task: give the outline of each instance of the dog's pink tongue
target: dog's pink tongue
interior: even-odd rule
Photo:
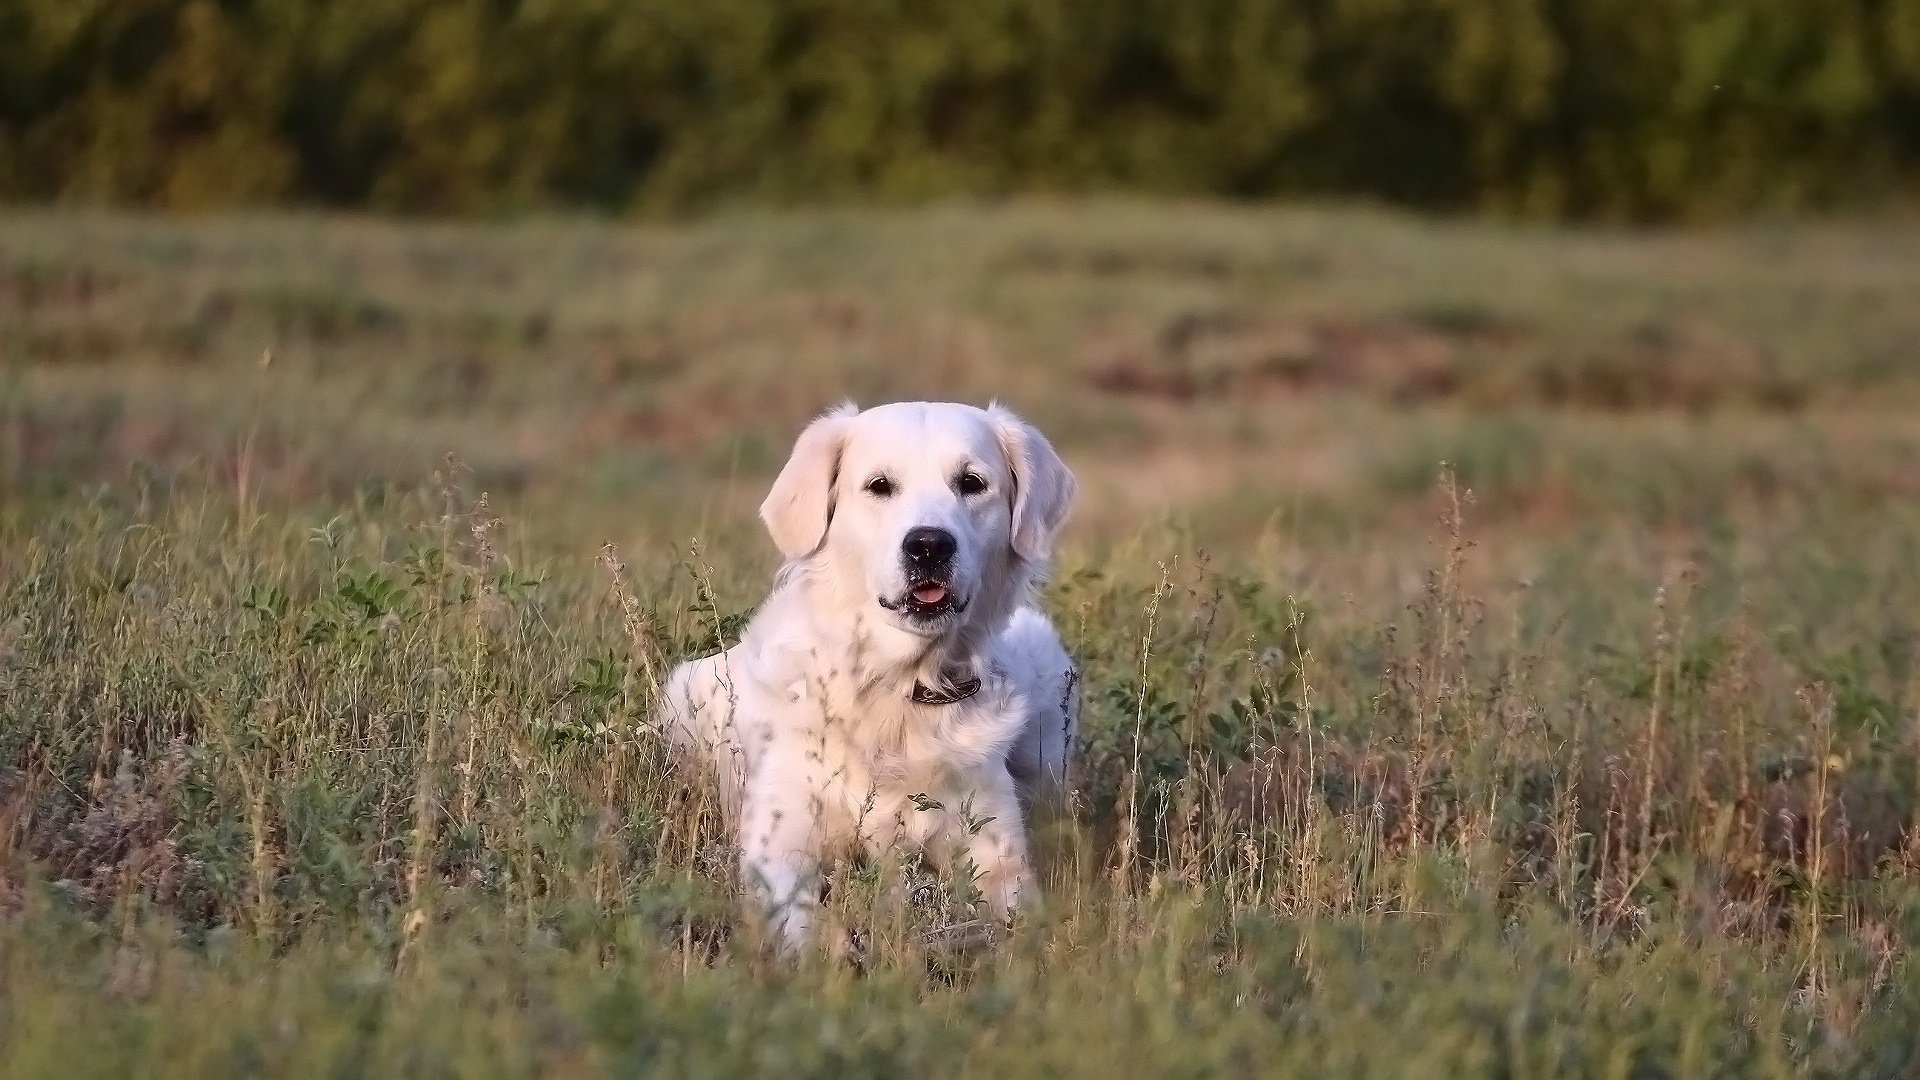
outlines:
[[[946,597],[947,591],[945,587],[938,584],[928,583],[916,587],[913,591],[914,598],[922,604],[937,604]]]

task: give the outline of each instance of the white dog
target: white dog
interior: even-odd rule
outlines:
[[[895,845],[918,847],[936,868],[963,852],[993,913],[1003,918],[1034,897],[1022,803],[1062,791],[1079,710],[1076,670],[1049,622],[1029,601],[1075,492],[1073,477],[1044,436],[1001,407],[899,402],[862,412],[849,403],[817,419],[800,435],[760,512],[785,561],[771,594],[731,650],[679,666],[665,686],[662,718],[677,747],[698,752],[715,770],[740,849],[743,880],[789,951],[808,940],[826,861],[845,854],[873,856]]]

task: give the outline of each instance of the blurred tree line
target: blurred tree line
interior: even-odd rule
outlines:
[[[185,208],[285,202],[467,214],[554,204],[664,213],[723,201],[899,200],[951,194],[1107,190],[1238,196],[1319,193],[1378,196],[1425,207],[1487,209],[1535,216],[1628,219],[1835,204],[1920,190],[1920,0],[733,0],[0,0],[0,198],[97,200]]]

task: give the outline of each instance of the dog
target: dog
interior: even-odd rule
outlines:
[[[784,560],[770,594],[731,649],[680,665],[665,683],[659,720],[675,748],[705,762],[716,778],[751,908],[783,951],[799,950],[813,935],[824,870],[833,860],[915,848],[937,870],[968,864],[991,915],[1006,921],[1037,898],[1025,822],[1028,810],[1065,792],[1079,715],[1078,670],[1032,596],[1077,491],[1073,475],[1045,437],[998,403],[986,407],[910,401],[860,410],[849,402],[817,418],[801,433],[759,512]]]

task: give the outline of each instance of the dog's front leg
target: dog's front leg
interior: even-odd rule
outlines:
[[[1039,900],[1031,868],[1026,834],[1015,782],[1003,766],[984,771],[966,797],[958,823],[963,831],[962,848],[974,868],[976,884],[991,915],[1002,922],[1009,921],[1018,910]]]
[[[808,942],[819,903],[822,836],[822,809],[818,791],[783,789],[781,783],[750,783],[744,803],[741,836],[741,881],[764,924],[776,937],[781,951],[792,956]]]

